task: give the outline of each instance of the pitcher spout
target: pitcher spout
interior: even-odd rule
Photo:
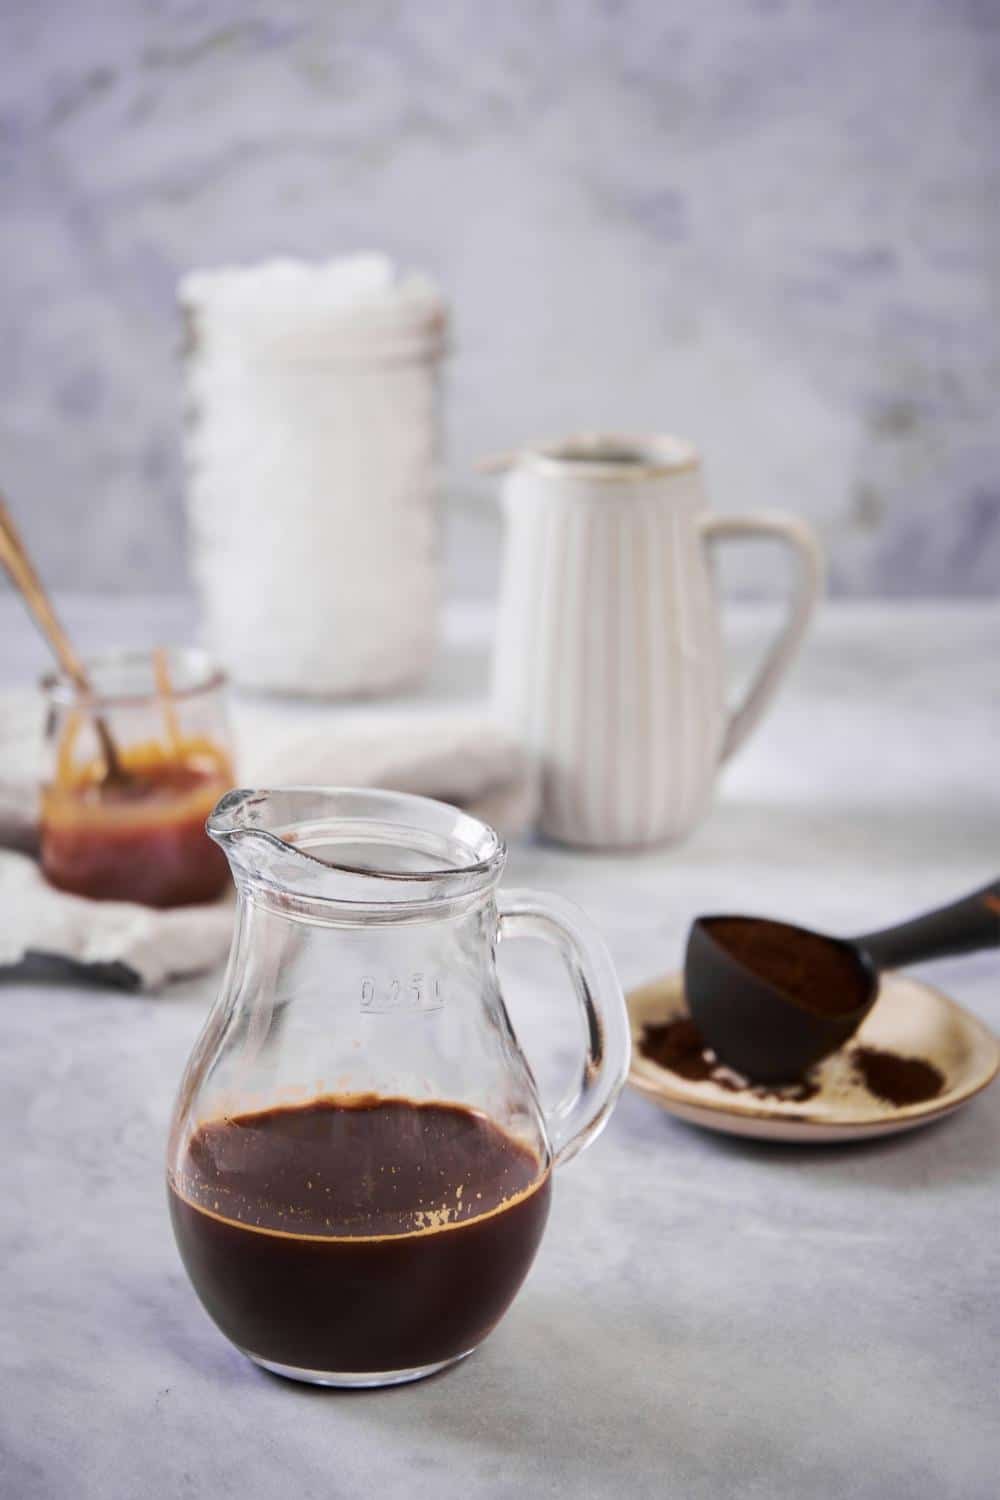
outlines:
[[[387,913],[413,914],[414,908],[477,896],[495,886],[505,862],[506,847],[493,829],[451,806],[431,799],[372,789],[297,787],[276,789],[235,789],[222,798],[207,821],[207,832],[227,856],[238,889],[271,894],[292,905],[297,901],[382,909]]]

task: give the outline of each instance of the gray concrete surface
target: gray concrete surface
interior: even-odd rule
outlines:
[[[648,1500],[992,1500],[1000,1464],[997,1392],[1000,1373],[1000,1085],[951,1119],[911,1136],[855,1148],[777,1148],[710,1137],[676,1123],[627,1091],[602,1140],[557,1177],[550,1225],[538,1260],[512,1311],[481,1351],[452,1373],[418,1386],[367,1395],[318,1394],[261,1374],[225,1343],[197,1304],[172,1245],[163,1189],[164,1135],[178,1076],[216,987],[212,979],[144,999],[71,989],[2,988],[0,1068],[0,1492],[6,1500],[329,1499],[333,1497]],[[689,917],[707,907],[741,906],[847,931],[927,906],[995,875],[1000,844],[996,607],[829,607],[784,697],[727,776],[713,815],[684,848],[641,856],[587,857],[527,844],[514,848],[507,881],[555,889],[585,905],[606,933],[626,985],[675,966]],[[566,1074],[568,998],[542,956],[511,947],[503,968],[511,1011],[548,1094]],[[990,953],[926,971],[970,1009],[1000,1028],[999,958]],[[67,612],[92,640],[114,630],[154,634],[186,617],[183,607],[159,617],[72,604]],[[28,675],[37,649],[9,599],[0,602],[4,681]],[[741,611],[734,624],[735,658],[743,666],[760,639],[760,617]],[[443,660],[435,692],[475,680],[456,658]]]

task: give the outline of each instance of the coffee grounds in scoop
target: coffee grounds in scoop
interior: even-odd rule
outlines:
[[[823,1016],[841,1016],[862,1005],[867,997],[869,988],[864,969],[851,951],[836,940],[779,922],[737,917],[709,918],[704,924],[712,939],[745,968],[786,995],[804,1009]]]

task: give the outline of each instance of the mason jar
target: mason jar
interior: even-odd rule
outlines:
[[[237,682],[251,687],[326,696],[373,694],[413,684],[428,670],[436,641],[439,587],[438,531],[439,367],[445,343],[446,309],[434,286],[419,276],[398,278],[383,257],[361,257],[320,266],[278,262],[253,268],[191,273],[181,284],[180,298],[186,321],[187,495],[192,559],[209,646]]]

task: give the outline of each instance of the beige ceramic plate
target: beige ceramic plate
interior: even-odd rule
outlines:
[[[805,1102],[730,1092],[713,1081],[690,1081],[668,1071],[644,1056],[639,1049],[644,1027],[686,1015],[680,974],[632,990],[628,998],[633,1044],[633,1058],[629,1078],[631,1084],[677,1117],[712,1130],[770,1140],[813,1143],[852,1141],[913,1129],[949,1114],[987,1086],[1000,1068],[1000,1043],[983,1024],[939,991],[899,973],[885,974],[878,1002],[852,1041],[930,1062],[944,1074],[945,1083],[940,1095],[922,1103],[896,1107],[873,1096],[856,1078],[845,1051],[824,1060],[818,1071],[819,1092]]]

